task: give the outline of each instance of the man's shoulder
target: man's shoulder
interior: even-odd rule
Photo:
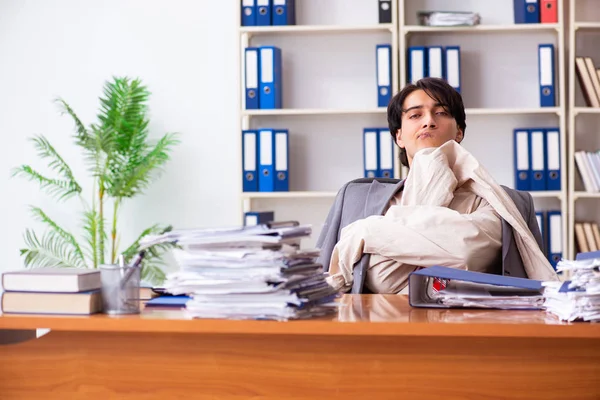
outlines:
[[[351,187],[368,187],[375,181],[380,184],[385,185],[396,185],[402,181],[401,179],[389,178],[358,178],[345,183],[341,190]]]
[[[528,204],[532,198],[530,193],[526,191],[522,191],[510,188],[503,185],[500,186],[505,190],[505,191],[513,200],[514,201],[526,202]]]

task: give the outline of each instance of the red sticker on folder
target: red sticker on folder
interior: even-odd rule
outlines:
[[[439,278],[435,277],[433,281],[432,287],[434,292],[439,292],[445,289],[447,286],[450,280],[446,279]]]

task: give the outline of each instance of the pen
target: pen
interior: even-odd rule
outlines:
[[[136,254],[136,255],[129,266],[129,267],[126,274],[122,279],[121,281],[120,288],[123,289],[131,278],[135,271],[139,268],[144,257],[147,251],[143,250]]]

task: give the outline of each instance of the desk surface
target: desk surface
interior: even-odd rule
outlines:
[[[337,315],[332,317],[287,322],[190,319],[183,310],[145,309],[140,315],[114,316],[99,314],[88,316],[39,315],[4,315],[0,317],[0,329],[23,329],[46,328],[58,331],[89,332],[196,333],[219,334],[352,336],[401,336],[442,337],[455,336],[464,337],[581,338],[600,339],[600,324],[580,323],[563,323],[544,311],[518,311],[455,309],[430,309],[409,307],[407,296],[397,295],[345,295],[339,299],[340,306]]]

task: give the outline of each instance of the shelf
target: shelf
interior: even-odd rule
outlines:
[[[600,198],[600,192],[591,192],[579,191],[575,191],[573,194],[573,200],[576,200],[580,198]]]
[[[285,198],[289,199],[302,198],[331,198],[336,196],[338,192],[318,191],[292,191],[288,192],[243,192],[241,196],[244,199],[274,199]]]
[[[239,32],[243,34],[245,33],[254,35],[267,34],[300,34],[323,33],[346,33],[377,32],[392,32],[393,28],[393,24],[389,23],[388,24],[366,25],[304,25],[282,26],[268,26],[246,27],[240,27]]]
[[[557,31],[559,28],[559,24],[511,24],[507,25],[486,25],[466,26],[444,27],[435,27],[412,25],[403,26],[403,31],[406,33],[418,32],[419,33],[437,33],[442,32],[465,33],[476,31],[477,32],[512,32],[535,31],[545,31],[552,30]]]
[[[541,107],[537,108],[468,108],[465,110],[467,115],[495,115],[518,114],[555,114],[560,115],[561,111],[559,107]]]
[[[576,30],[581,29],[596,29],[600,30],[600,22],[576,22],[574,25],[574,29]]]
[[[573,110],[573,115],[582,114],[600,114],[600,108],[596,107],[574,107]]]
[[[561,191],[529,191],[529,194],[534,198],[555,198],[562,199],[563,196]]]
[[[363,114],[385,114],[388,110],[382,106],[381,108],[363,109],[289,109],[281,109],[259,110],[242,110],[241,112],[242,116],[271,116],[306,115],[343,115],[354,114],[358,115]]]

